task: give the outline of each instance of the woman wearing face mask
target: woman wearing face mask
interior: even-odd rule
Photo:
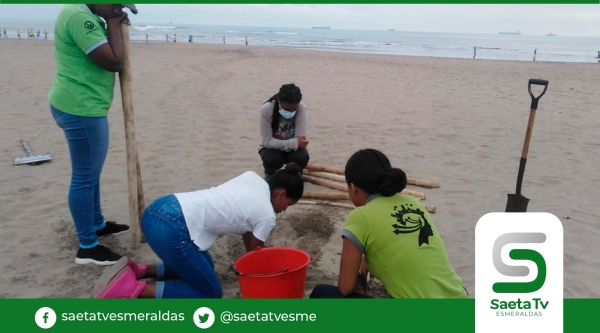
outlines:
[[[307,107],[302,101],[302,95],[299,87],[292,83],[281,86],[279,92],[273,96],[262,105],[260,115],[260,127],[262,140],[260,145],[259,152],[263,162],[265,178],[273,174],[285,164],[295,164],[303,170],[309,162],[309,155],[306,148],[309,142],[306,136],[307,128]]]

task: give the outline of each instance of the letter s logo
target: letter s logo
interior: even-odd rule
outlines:
[[[529,249],[514,249],[509,252],[510,258],[514,260],[528,260],[534,262],[539,270],[537,276],[533,281],[527,282],[498,282],[493,284],[492,288],[495,293],[529,293],[537,291],[544,285],[546,278],[546,263],[544,258],[539,252]],[[505,245],[513,243],[544,243],[547,236],[543,233],[506,233],[497,238],[494,243],[492,256],[494,265],[497,271],[506,276],[525,276],[529,275],[529,268],[525,266],[510,266],[504,263],[501,258],[501,250]]]

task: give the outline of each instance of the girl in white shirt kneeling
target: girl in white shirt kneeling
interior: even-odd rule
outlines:
[[[107,284],[97,287],[94,297],[99,298],[222,298],[221,285],[214,270],[214,264],[208,250],[220,234],[238,234],[242,236],[246,250],[249,251],[263,245],[275,225],[277,213],[284,211],[302,197],[304,185],[299,168],[292,166],[284,170],[280,170],[266,180],[253,172],[247,172],[217,187],[193,192],[171,194],[156,200],[145,210],[141,222],[142,229],[149,245],[162,261],[156,264],[140,265],[129,259],[122,259],[114,271],[118,271]],[[155,278],[158,282],[147,282],[146,278]]]

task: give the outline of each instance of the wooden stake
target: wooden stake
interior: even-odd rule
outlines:
[[[143,190],[141,171],[138,151],[137,148],[137,139],[135,144],[136,148],[136,160],[137,182],[138,208],[138,216],[141,224],[141,219],[146,207],[145,206],[145,202]],[[140,240],[142,244],[147,242],[144,234],[141,230],[141,225],[140,226]]]
[[[131,90],[131,84],[132,80],[130,58],[130,48],[129,25],[125,24],[121,24],[121,34],[123,42],[124,55],[123,66],[119,76],[122,98],[125,126],[127,165],[127,174],[128,182],[130,223],[131,237],[130,247],[134,250],[140,248],[141,233],[140,222],[140,208],[139,204],[140,194],[143,199],[143,193],[141,193],[141,177],[138,172],[139,166],[134,124],[134,114]]]

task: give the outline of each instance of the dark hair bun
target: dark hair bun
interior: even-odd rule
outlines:
[[[295,164],[286,165],[286,169],[276,171],[273,175],[269,176],[266,181],[269,185],[270,192],[272,195],[275,190],[281,188],[286,190],[286,196],[296,202],[302,198],[304,187],[304,181],[301,175],[301,168]]]
[[[385,172],[383,177],[379,184],[378,189],[380,193],[384,196],[390,196],[396,193],[400,192],[406,187],[407,183],[407,177],[405,173],[400,169],[396,168],[392,168],[391,170]]]
[[[345,170],[346,182],[349,184],[353,184],[367,193],[372,194],[379,193],[384,196],[388,197],[402,191],[407,186],[407,176],[401,169],[392,167],[388,158],[380,151],[373,149],[364,149],[353,154],[346,164]]]
[[[290,163],[286,165],[284,171],[285,169],[286,173],[293,175],[300,175],[302,171],[302,169],[295,163]]]

